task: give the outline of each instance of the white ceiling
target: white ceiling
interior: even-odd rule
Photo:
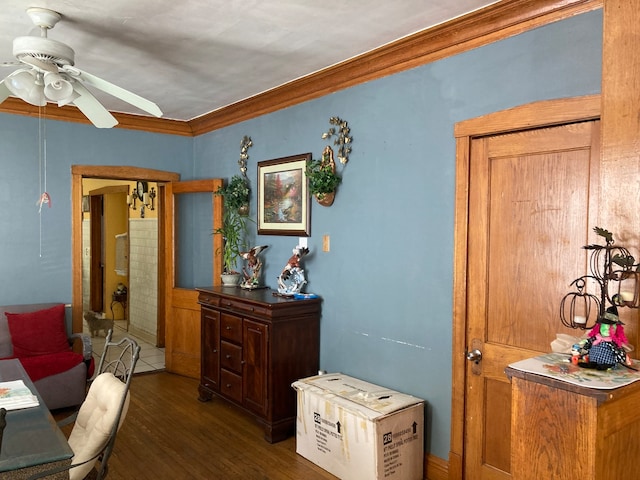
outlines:
[[[337,0],[73,0],[3,0],[0,12],[0,63],[13,61],[12,42],[14,37],[40,34],[26,13],[26,7],[42,7],[60,12],[64,18],[49,33],[49,38],[65,43],[75,50],[75,63],[77,67],[158,103],[166,119],[189,120],[325,68],[427,28],[493,3],[489,0]],[[97,97],[111,111],[138,114],[145,114],[122,101],[93,90]],[[4,78],[13,69],[0,67],[0,78]]]

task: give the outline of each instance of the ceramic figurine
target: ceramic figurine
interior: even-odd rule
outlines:
[[[278,278],[278,293],[285,295],[292,295],[301,291],[303,285],[307,283],[304,275],[304,271],[300,266],[301,259],[309,253],[309,249],[306,247],[296,246],[293,250],[293,254],[284,268]]]
[[[263,245],[261,246],[256,246],[245,252],[241,252],[240,255],[243,259],[247,260],[247,265],[243,267],[243,280],[239,287],[246,289],[260,288],[260,274],[262,266],[262,262],[258,255],[263,251],[268,248],[268,245]]]

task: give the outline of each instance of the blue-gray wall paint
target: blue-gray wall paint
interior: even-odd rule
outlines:
[[[307,289],[324,297],[321,327],[321,369],[338,371],[424,398],[428,404],[427,445],[431,454],[448,459],[450,435],[454,189],[455,165],[454,124],[459,121],[534,101],[599,93],[601,80],[602,14],[596,10],[424,66],[358,86],[192,139],[124,130],[98,130],[90,126],[47,120],[47,183],[54,204],[38,215],[38,119],[0,114],[0,229],[0,259],[1,271],[0,304],[71,300],[70,242],[70,166],[74,164],[133,165],[177,172],[185,179],[225,177],[238,173],[239,146],[244,134],[253,138],[248,167],[253,188],[252,215],[255,219],[256,166],[259,161],[310,152],[318,159],[327,141],[320,139],[332,115],[348,120],[353,136],[353,150],[333,207],[325,208],[312,201],[311,254],[304,263],[308,282]],[[252,236],[256,244],[268,244],[264,271],[266,283],[275,288],[276,278],[298,241],[297,237],[257,236],[253,227]],[[322,253],[322,235],[331,235],[331,252]],[[42,257],[39,253],[40,219],[42,223]]]

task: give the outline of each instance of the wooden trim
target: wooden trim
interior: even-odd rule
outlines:
[[[71,169],[72,175],[80,175],[84,178],[117,179],[120,180],[137,180],[163,182],[176,182],[180,180],[180,174],[172,172],[129,166],[94,166],[72,165]]]
[[[222,234],[214,234],[213,239],[213,258],[215,259],[213,271],[214,276],[212,285],[217,286],[222,284],[221,276],[223,272],[223,265],[222,254],[224,239]],[[220,228],[223,224],[223,218],[224,200],[221,195],[213,195],[213,229],[214,231]],[[218,178],[214,192],[223,186],[223,181]]]
[[[31,105],[15,97],[8,97],[0,106],[0,113],[18,114],[26,116],[37,117],[41,115],[46,119],[88,124],[92,124],[76,107],[70,106],[58,107],[53,104],[47,107],[42,108]],[[177,120],[157,118],[148,116],[128,114],[116,112],[111,112],[113,116],[117,119],[119,123],[115,128],[119,128],[185,136],[193,136],[189,122]]]
[[[204,179],[200,180],[196,180],[184,181],[177,183],[173,185],[173,194],[190,193],[198,191],[205,192],[215,192],[221,185],[221,179]]]
[[[469,182],[471,138],[502,133],[508,130],[518,130],[526,128],[538,128],[565,123],[592,120],[600,117],[600,95],[572,98],[537,102],[461,122],[455,125],[456,139],[456,166],[454,228],[454,259],[452,349],[452,387],[451,442],[449,456],[449,479],[457,479],[464,478],[465,393],[466,387],[465,371],[466,367],[464,354],[466,349],[467,253],[469,202]]]
[[[451,418],[450,440],[451,448],[449,456],[450,479],[463,478],[462,459],[464,442],[465,368],[465,358],[458,353],[464,352],[466,347],[466,300],[467,278],[467,251],[469,180],[471,137],[463,137],[456,140],[456,164],[454,230],[453,292],[452,367]]]
[[[446,480],[449,478],[448,469],[448,465],[446,461],[440,458],[430,454],[426,454],[425,458],[424,473],[423,478],[430,480]]]
[[[540,127],[540,117],[544,116],[545,120],[544,124],[550,126],[569,122],[586,121],[600,118],[601,102],[600,94],[585,96],[536,102],[462,121],[454,125],[454,134],[455,138],[495,135],[505,132],[510,132],[532,128]],[[559,102],[563,104],[563,109],[557,108]]]
[[[317,98],[363,83],[442,59],[560,20],[602,7],[603,0],[504,0],[472,13],[418,33],[308,76],[285,84],[256,96],[228,106],[190,121],[194,136],[199,135]]]
[[[157,304],[157,318],[156,343],[159,348],[166,347],[166,322],[167,302],[166,293],[168,289],[166,282],[165,275],[161,272],[166,272],[167,268],[166,263],[166,255],[161,253],[167,250],[165,231],[166,217],[161,213],[158,216],[158,273],[157,277],[158,281],[157,289],[158,293]],[[167,186],[173,185],[171,181],[165,184],[161,183],[157,184],[157,208],[159,212],[165,212],[167,202]]]
[[[109,185],[111,186],[106,186],[95,189],[88,192],[89,195],[102,195],[120,193],[129,193],[129,185]]]
[[[72,206],[71,211],[72,227],[71,250],[72,272],[72,303],[71,307],[72,317],[72,331],[76,333],[82,332],[83,328],[82,320],[83,316],[82,275],[82,222],[83,218],[82,207],[82,175],[72,175]]]
[[[311,100],[363,83],[404,71],[510,37],[541,26],[603,7],[603,0],[503,0],[484,8],[420,32],[302,78],[287,83],[255,96],[227,106],[189,121],[171,120],[139,115],[112,113],[120,123],[115,128],[121,128],[184,136],[196,136]],[[90,123],[80,111],[71,106],[53,107],[42,109],[47,119],[86,123]],[[33,116],[39,116],[39,109],[15,98],[9,98],[0,105],[0,112]]]

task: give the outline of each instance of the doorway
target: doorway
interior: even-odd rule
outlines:
[[[570,271],[573,279],[576,269],[588,267],[579,250],[597,218],[597,168],[599,160],[599,96],[534,103],[460,123],[456,127],[457,153],[454,276],[452,415],[449,479],[510,479],[510,385],[503,371],[509,363],[550,349],[548,345],[563,328],[555,313],[563,293],[564,271]],[[470,362],[466,355],[473,352],[478,353]]]
[[[133,179],[146,182],[158,182],[158,195],[155,203],[160,209],[163,201],[164,183],[180,180],[177,173],[131,167],[97,166],[72,166],[72,300],[73,332],[80,332],[83,328],[83,270],[82,266],[83,256],[83,237],[82,226],[83,222],[82,201],[83,191],[82,187],[83,179],[98,179],[115,180],[119,183],[128,182]],[[163,295],[157,294],[157,305],[157,344],[163,347],[165,340],[165,317]],[[164,255],[158,254],[157,262],[158,268],[162,271],[164,259]],[[163,252],[163,237],[158,234],[158,251]],[[161,275],[158,279],[158,292],[162,292],[163,284]],[[162,229],[162,219],[158,218],[158,230]],[[104,300],[104,304],[111,303],[111,295]]]
[[[128,207],[126,201],[129,187],[117,180],[83,179],[83,198],[88,198],[89,211],[83,210],[83,311],[103,312],[109,318],[126,321],[126,298],[121,300],[114,311],[113,295],[119,286],[129,285],[127,256],[126,247],[121,241],[128,239]]]

